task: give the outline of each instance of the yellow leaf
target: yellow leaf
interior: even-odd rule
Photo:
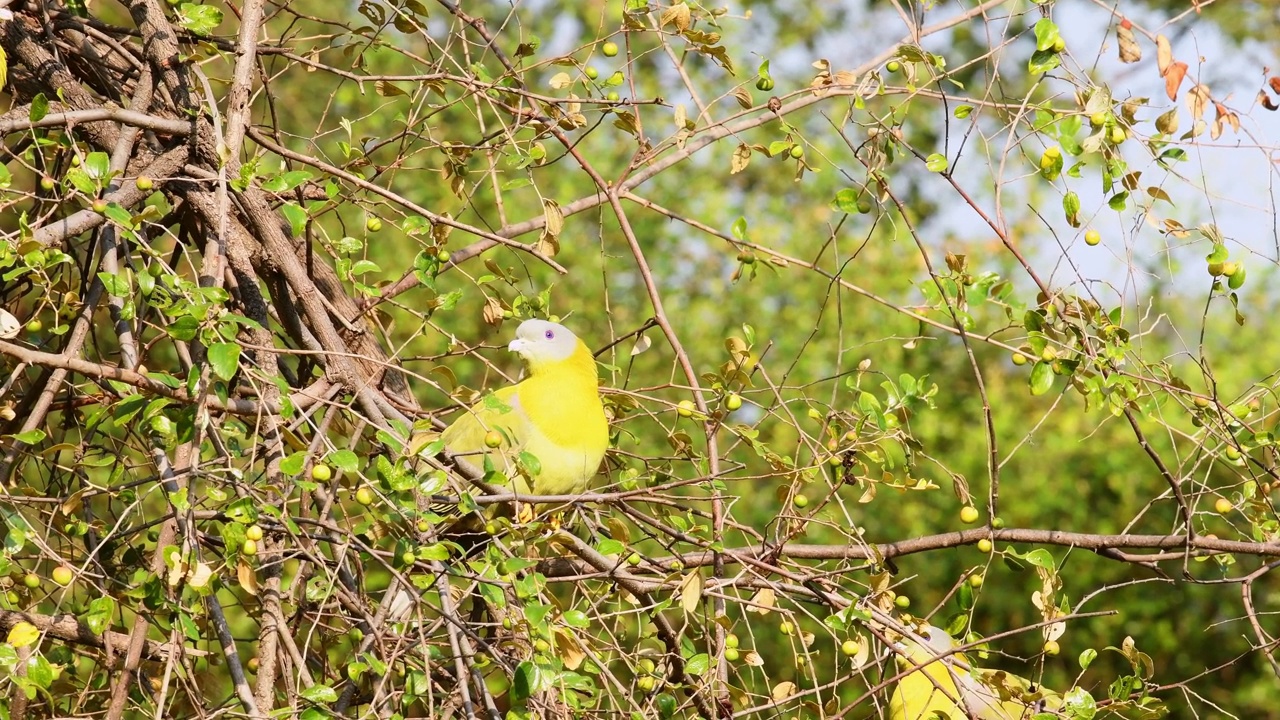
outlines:
[[[790,681],[784,681],[779,683],[772,689],[771,694],[772,699],[776,702],[780,702],[790,697],[796,693],[797,687],[795,683]]]
[[[1173,63],[1171,47],[1167,38],[1163,35],[1157,35],[1156,41],[1157,47],[1157,61],[1159,71],[1162,77],[1168,68]]]
[[[545,226],[545,232],[553,236],[559,236],[563,230],[564,216],[560,207],[556,201],[549,199],[543,199]]]
[[[766,615],[770,613],[776,604],[776,592],[770,588],[765,588],[760,590],[754,595],[746,609],[746,612]]]
[[[254,596],[258,595],[258,587],[256,581],[256,575],[253,567],[242,558],[238,561],[237,570],[237,576],[239,583],[244,590]]]
[[[556,651],[565,668],[571,671],[576,671],[587,657],[576,637],[562,629],[557,631]]]
[[[692,613],[696,612],[699,606],[701,598],[703,586],[703,582],[699,571],[695,569],[688,574],[682,583],[681,588],[681,603],[686,613]]]
[[[740,144],[734,151],[731,160],[731,174],[735,174],[745,169],[748,165],[750,161],[752,152],[750,147],[745,144]]]
[[[1198,121],[1202,119],[1210,100],[1210,88],[1206,85],[1202,83],[1196,85],[1191,89],[1186,98],[1187,107],[1194,119]]]
[[[35,626],[25,621],[22,621],[17,623],[11,628],[6,641],[15,648],[21,648],[32,644],[39,638],[40,632]]]

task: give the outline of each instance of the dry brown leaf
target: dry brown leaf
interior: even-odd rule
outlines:
[[[495,298],[489,295],[486,299],[482,312],[483,319],[486,324],[495,327],[499,326],[503,319],[503,309],[501,303]]]
[[[677,31],[681,33],[688,29],[691,24],[691,11],[688,5],[682,1],[677,3],[665,9],[660,16],[660,26],[664,27],[669,24],[674,25]]]
[[[243,558],[239,560],[237,567],[237,577],[240,585],[246,592],[257,597],[258,589],[255,570]]]
[[[587,656],[577,638],[564,629],[558,629],[556,635],[556,650],[559,657],[568,670],[575,671],[580,667]]]
[[[790,681],[783,681],[774,686],[771,693],[772,699],[776,702],[780,702],[790,697],[796,693],[797,687],[795,683]]]
[[[1263,107],[1270,111],[1274,111],[1280,108],[1267,94],[1264,90],[1260,90],[1258,94],[1258,100]]]
[[[765,588],[758,591],[751,600],[751,604],[746,608],[746,612],[759,614],[763,615],[771,612],[776,603],[776,592],[771,588]]]
[[[1196,85],[1190,90],[1186,100],[1187,106],[1193,118],[1197,120],[1202,119],[1210,101],[1210,88],[1206,85],[1202,83]]]
[[[743,109],[749,109],[754,105],[754,101],[750,93],[745,88],[740,87],[733,89],[732,94],[734,98]]]
[[[1188,64],[1179,61],[1171,64],[1163,74],[1166,85],[1166,92],[1170,100],[1176,100],[1180,86],[1188,70]]]
[[[740,144],[734,151],[731,158],[731,174],[739,173],[747,167],[750,161],[752,152],[751,148],[745,144]]]
[[[1268,82],[1273,92],[1280,94],[1280,77],[1271,77]]]
[[[1171,46],[1167,38],[1163,35],[1157,35],[1156,41],[1157,47],[1157,62],[1159,71],[1162,77],[1163,77],[1173,61]]]
[[[1142,54],[1141,48],[1132,30],[1123,22],[1117,29],[1117,34],[1119,53],[1119,59],[1125,63],[1135,63],[1141,60]]]
[[[1216,140],[1222,135],[1222,123],[1221,118],[1216,118],[1210,126],[1210,136],[1212,140]]]

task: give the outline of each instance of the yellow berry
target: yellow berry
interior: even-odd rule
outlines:
[[[908,609],[911,603],[911,599],[906,595],[900,595],[895,598],[894,604],[900,609]]]
[[[742,400],[741,396],[735,393],[731,393],[726,397],[725,406],[729,411],[735,411],[742,407]]]
[[[1017,366],[1023,366],[1028,362],[1028,358],[1023,354],[1019,352],[1015,352],[1012,356],[1012,362]]]
[[[326,482],[332,478],[332,471],[330,467],[323,463],[316,463],[311,470],[311,475],[312,479],[322,482]]]
[[[262,527],[256,524],[254,524],[245,529],[245,537],[256,542],[262,540],[264,533]]]
[[[982,538],[977,542],[977,548],[984,553],[990,553],[993,549],[993,544],[990,539]]]
[[[366,219],[366,229],[370,232],[379,232],[382,228],[382,220],[376,216],[371,216]]]
[[[696,408],[696,406],[692,400],[684,400],[679,402],[677,409],[680,416],[687,418],[692,416]]]
[[[637,685],[638,689],[645,693],[652,692],[655,686],[655,678],[650,675],[645,675],[637,678]]]
[[[373,491],[367,487],[360,487],[356,493],[356,499],[359,504],[364,505],[371,505],[375,499]]]
[[[1217,513],[1225,515],[1233,510],[1233,506],[1231,502],[1225,498],[1219,497],[1215,502],[1214,508]]]
[[[1091,114],[1089,119],[1092,127],[1099,128],[1106,124],[1107,115],[1104,111]]]
[[[256,555],[258,550],[256,541],[249,539],[244,539],[241,549],[242,554],[246,556],[252,556]]]
[[[1118,126],[1114,126],[1111,130],[1108,138],[1112,144],[1118,145],[1122,143],[1127,139],[1127,135],[1124,129]]]
[[[1053,640],[1044,642],[1043,650],[1046,655],[1055,656],[1060,653],[1060,647],[1058,642]]]
[[[632,552],[628,557],[627,561],[629,565],[634,566],[638,566],[642,560],[641,556],[637,553]]]
[[[502,434],[496,430],[490,430],[484,437],[484,443],[486,447],[493,449],[500,447],[503,441]]]
[[[603,43],[601,50],[603,55],[607,57],[613,57],[617,55],[619,51],[619,46],[615,43],[611,41]]]
[[[74,572],[69,566],[61,565],[54,569],[51,576],[54,582],[63,587],[70,585],[74,577]]]
[[[144,175],[136,178],[135,183],[136,188],[141,191],[150,191],[154,186],[153,180],[149,177]]]
[[[976,588],[980,588],[984,582],[984,575],[981,573],[973,573],[968,578],[968,582],[971,587]]]
[[[1101,243],[1101,237],[1100,232],[1094,229],[1090,229],[1085,234],[1084,238],[1087,245],[1095,246]]]
[[[856,655],[860,649],[860,644],[856,641],[851,639],[843,642],[841,648],[842,653],[848,656]]]
[[[960,518],[964,523],[969,524],[976,523],[980,515],[978,510],[972,506],[964,506],[960,513]]]

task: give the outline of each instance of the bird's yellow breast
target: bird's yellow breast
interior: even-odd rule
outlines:
[[[521,410],[528,418],[528,435],[524,438],[523,449],[537,457],[542,471],[533,480],[537,494],[569,494],[583,492],[597,471],[608,445],[607,423],[599,395],[595,363],[586,347],[580,345],[578,351],[567,360],[538,367],[536,372],[516,386],[515,396]]]

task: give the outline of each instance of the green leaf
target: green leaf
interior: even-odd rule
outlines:
[[[27,445],[34,445],[43,441],[47,436],[43,430],[37,429],[33,429],[28,431],[14,435],[13,438]]]
[[[974,108],[970,105],[960,105],[953,110],[953,114],[956,119],[964,119],[970,116]]]
[[[850,214],[857,212],[857,207],[858,199],[861,193],[858,189],[852,188],[845,188],[838,191],[832,203],[833,208],[842,212]]]
[[[1080,210],[1080,202],[1079,197],[1074,191],[1070,191],[1063,197],[1063,208],[1066,219],[1072,227],[1079,227],[1080,223],[1078,215]]]
[[[292,454],[283,459],[280,463],[280,471],[288,475],[297,475],[301,474],[306,461],[307,456],[305,452],[299,451]]]
[[[326,704],[336,702],[339,697],[332,687],[324,684],[316,684],[302,690],[300,694],[303,698],[313,702]]]
[[[353,451],[346,449],[331,452],[327,457],[327,462],[345,473],[355,473],[358,469],[359,458]]]
[[[687,674],[698,676],[705,674],[710,668],[710,658],[708,654],[704,653],[700,653],[688,659],[685,666],[685,670]]]
[[[49,107],[49,103],[47,98],[43,93],[39,93],[32,99],[29,114],[29,120],[33,122],[37,122],[47,116]]]
[[[178,21],[180,25],[195,34],[205,36],[211,35],[221,23],[223,19],[222,11],[215,7],[206,5],[199,5],[192,3],[181,3],[177,9]]]
[[[1032,56],[1028,64],[1028,70],[1033,74],[1042,74],[1059,67],[1061,60],[1059,53],[1049,50],[1037,50]]]
[[[1036,48],[1040,51],[1051,50],[1060,36],[1059,28],[1050,18],[1043,18],[1038,21],[1034,27],[1034,32],[1036,39]]]
[[[241,350],[240,345],[233,343],[214,343],[208,347],[208,359],[211,366],[217,376],[224,381],[230,380],[238,369]]]
[[[1056,569],[1056,565],[1051,554],[1046,550],[1042,548],[1036,548],[1022,557],[1031,565],[1045,569],[1053,570]]]
[[[116,604],[114,599],[110,597],[99,597],[90,602],[88,610],[82,617],[91,631],[97,635],[102,635],[109,626],[116,611]]]
[[[1082,670],[1087,670],[1088,668],[1096,658],[1098,654],[1096,650],[1090,648],[1081,652],[1079,656],[1079,663]]]
[[[90,153],[85,160],[83,166],[90,177],[100,181],[106,179],[110,172],[110,157],[106,152],[96,151]]]
[[[518,706],[523,706],[527,700],[540,690],[543,684],[543,675],[536,664],[527,660],[518,665],[512,679],[511,694],[513,703]]]
[[[291,232],[293,237],[300,237],[304,235],[308,217],[307,212],[295,202],[290,201],[285,203],[280,206],[280,211],[290,223]]]
[[[1029,383],[1030,391],[1033,396],[1043,395],[1051,389],[1053,384],[1054,376],[1051,363],[1042,361],[1038,361],[1033,368],[1030,376]]]
[[[948,167],[948,161],[946,157],[937,153],[932,153],[926,160],[926,166],[931,172],[941,173],[946,171]]]

